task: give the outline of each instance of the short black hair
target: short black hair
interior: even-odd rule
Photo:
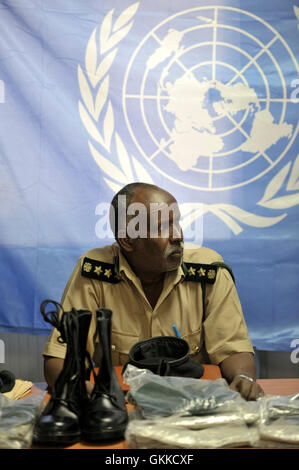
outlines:
[[[126,200],[126,207],[122,207],[124,208],[126,213],[128,207],[132,201],[136,189],[140,188],[149,189],[162,189],[153,184],[141,182],[135,182],[128,184],[116,193],[111,202],[109,216],[110,226],[115,238],[118,239],[118,228],[119,230],[118,224],[119,202],[120,201],[119,196],[126,196],[125,202]]]

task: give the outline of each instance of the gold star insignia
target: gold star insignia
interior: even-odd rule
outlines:
[[[105,269],[104,276],[108,277],[109,278],[112,274],[111,269]]]
[[[214,279],[216,275],[216,274],[215,270],[212,269],[208,270],[208,271],[207,275],[209,279]]]
[[[191,275],[195,275],[196,271],[192,266],[191,266],[188,271],[189,274]]]
[[[85,262],[83,266],[83,270],[86,272],[90,272],[92,268],[92,264],[88,262]]]
[[[102,271],[102,267],[101,266],[97,266],[96,268],[95,266],[94,272],[98,275],[100,275]]]
[[[198,271],[197,271],[200,277],[201,277],[205,276],[206,270],[201,267]]]

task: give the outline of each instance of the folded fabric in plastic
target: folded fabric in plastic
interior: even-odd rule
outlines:
[[[130,419],[126,435],[130,447],[137,448],[208,448],[250,446],[268,448],[288,448],[299,447],[299,394],[288,396],[265,396],[254,402],[248,402],[242,398],[239,393],[232,391],[223,379],[213,381],[182,378],[178,377],[160,377],[147,370],[137,369],[130,365],[123,380],[130,386],[128,398],[131,403],[135,403],[137,407]]]
[[[30,447],[32,441],[33,429],[36,417],[41,406],[45,393],[41,394],[38,394],[18,400],[11,399],[0,393],[0,449],[21,449]]]
[[[152,448],[161,449],[165,448],[178,449],[222,448],[227,447],[253,446],[258,438],[258,431],[256,427],[249,427],[244,424],[237,424],[218,426],[206,429],[196,430],[184,429],[180,427],[166,425],[163,417],[160,422],[156,421],[155,423],[147,420],[134,420],[129,422],[125,436],[130,448],[150,449]]]
[[[284,415],[299,415],[299,393],[288,396],[276,396],[268,397],[268,399],[264,401],[265,405],[267,409],[266,412],[269,418],[277,418]]]
[[[299,446],[299,393],[288,396],[273,396],[267,397],[262,401],[261,414],[259,424],[260,441],[265,444],[272,447],[279,442],[281,447],[284,445],[295,445]]]
[[[272,440],[279,441],[291,444],[299,444],[299,415],[290,415],[288,416],[284,416],[277,419],[271,419],[266,423],[260,426],[260,438],[266,440]]]
[[[123,378],[130,387],[127,398],[130,403],[137,404],[144,418],[156,416],[167,416],[182,413],[192,415],[203,414],[229,408],[232,403],[243,400],[237,392],[231,390],[224,379],[211,380],[200,380],[191,378],[171,377],[161,377],[152,373],[151,371],[139,369],[143,372],[139,375],[134,374],[132,380],[128,374]],[[129,368],[135,366],[128,366],[127,373]]]
[[[205,429],[211,427],[228,424],[233,425],[251,424],[258,421],[259,417],[259,410],[257,401],[250,403],[245,403],[245,405],[256,405],[255,407],[249,406],[247,411],[247,407],[237,406],[233,409],[226,411],[220,412],[220,409],[216,414],[213,412],[207,414],[192,416],[181,414],[176,414],[169,416],[163,417],[163,425],[172,426],[189,429]],[[158,423],[161,418],[159,417],[154,420]],[[154,424],[153,420],[150,421]]]

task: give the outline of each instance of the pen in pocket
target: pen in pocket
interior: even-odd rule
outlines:
[[[181,338],[181,335],[177,328],[175,324],[173,324],[172,327],[175,332],[176,336],[179,338]]]

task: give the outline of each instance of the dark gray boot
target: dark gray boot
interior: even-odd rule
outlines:
[[[54,385],[50,400],[40,416],[37,420],[33,434],[33,442],[38,444],[59,445],[69,445],[79,441],[81,437],[81,427],[80,423],[81,417],[82,403],[86,398],[87,394],[85,384],[85,369],[86,345],[91,317],[91,312],[84,310],[77,310],[73,308],[70,312],[63,312],[61,306],[57,302],[51,301],[44,301],[41,305],[41,311],[45,320],[58,329],[61,334],[60,341],[67,344],[67,349],[63,368]],[[55,304],[56,311],[45,312],[46,308],[49,303]]]
[[[102,358],[99,367],[99,373],[95,377],[95,385],[91,395],[90,399],[86,401],[82,418],[82,438],[88,441],[93,441],[119,439],[123,439],[128,420],[124,395],[112,364],[111,349],[111,333],[112,311],[107,309],[98,309],[96,313],[97,317],[97,328],[102,349]]]

